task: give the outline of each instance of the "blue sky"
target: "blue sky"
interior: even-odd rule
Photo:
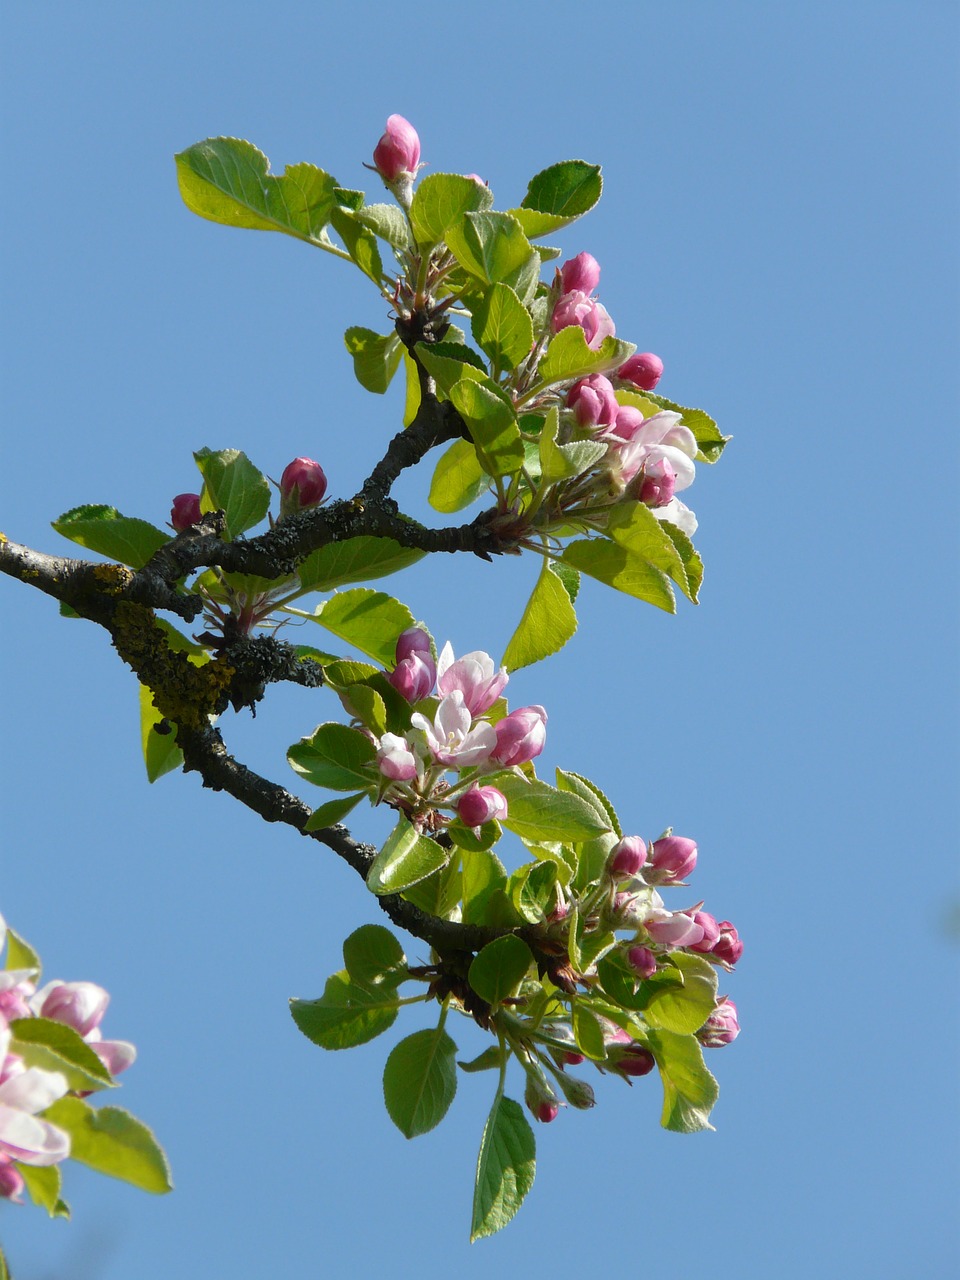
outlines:
[[[945,3],[612,3],[594,25],[590,7],[567,3],[352,5],[334,10],[282,0],[249,13],[224,4],[8,8],[4,21],[4,290],[13,320],[4,347],[0,528],[17,542],[68,552],[48,522],[77,503],[102,501],[162,524],[174,494],[195,487],[194,448],[240,447],[274,476],[297,453],[320,459],[336,496],[350,496],[398,422],[398,397],[372,398],[355,383],[341,337],[348,324],[386,328],[376,294],[356,272],[285,237],[232,231],[189,216],[177,197],[172,154],[208,135],[249,137],[281,167],[305,159],[372,191],[363,163],[394,110],[416,123],[431,171],[479,171],[506,208],[538,168],[573,155],[603,164],[606,187],[599,209],[558,238],[568,256],[587,248],[603,264],[602,297],[623,336],[664,357],[663,394],[709,410],[734,438],[718,468],[700,467],[691,496],[707,571],[701,605],[671,617],[587,583],[578,635],[558,658],[514,677],[512,703],[542,702],[552,717],[544,768],[571,767],[605,786],[627,827],[652,836],[668,824],[700,841],[697,894],[739,926],[747,951],[729,983],[745,1032],[710,1061],[722,1085],[714,1135],[661,1133],[657,1084],[602,1081],[597,1109],[538,1128],[538,1180],[518,1220],[496,1240],[467,1246],[472,1169],[491,1089],[486,1076],[463,1077],[451,1115],[435,1133],[407,1143],[383,1111],[380,1078],[389,1044],[426,1022],[410,1012],[388,1037],[346,1054],[323,1054],[295,1031],[286,998],[319,994],[348,931],[379,913],[352,871],[179,775],[148,788],[138,756],[135,682],[91,625],[61,620],[50,601],[5,581],[0,639],[4,843],[0,911],[42,951],[49,976],[98,980],[114,993],[107,1030],[140,1046],[121,1101],[152,1124],[171,1155],[178,1191],[158,1200],[70,1167],[71,1225],[0,1205],[0,1233],[19,1280],[289,1275],[431,1277],[614,1267],[680,1277],[950,1276],[957,1162],[956,875],[957,6]],[[457,648],[502,652],[536,573],[525,562],[415,566],[392,589]],[[227,722],[228,741],[243,759],[286,783],[285,748],[331,712],[321,695],[281,689],[257,715]],[[478,1040],[467,1023],[452,1030],[464,1057]],[[412,509],[425,485],[404,485]]]

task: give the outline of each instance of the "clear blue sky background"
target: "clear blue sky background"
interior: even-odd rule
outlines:
[[[225,4],[7,6],[4,22],[5,340],[0,526],[10,538],[67,553],[48,521],[79,502],[104,501],[162,524],[173,494],[196,487],[193,448],[238,446],[274,476],[297,453],[321,459],[336,495],[350,495],[398,422],[398,396],[374,399],[356,385],[340,336],[347,325],[385,326],[377,295],[355,271],[288,238],[219,228],[187,214],[176,191],[172,153],[221,132],[254,140],[277,166],[309,159],[356,186],[389,112],[416,122],[431,170],[479,171],[506,208],[540,167],[571,155],[603,163],[606,198],[562,243],[603,263],[602,297],[624,336],[665,359],[664,394],[709,409],[735,438],[719,468],[701,467],[691,495],[707,570],[701,605],[671,617],[587,583],[579,634],[558,659],[515,677],[513,703],[542,702],[551,714],[545,772],[557,764],[593,775],[617,803],[627,828],[653,836],[667,824],[700,840],[696,893],[740,926],[747,952],[727,987],[740,1006],[744,1035],[710,1059],[723,1089],[714,1134],[684,1137],[659,1131],[659,1084],[600,1081],[598,1108],[540,1128],[538,1181],[518,1220],[496,1240],[467,1246],[472,1171],[492,1081],[468,1076],[444,1125],[409,1144],[382,1110],[380,1075],[389,1044],[426,1022],[412,1011],[388,1037],[346,1054],[323,1054],[292,1026],[286,998],[316,995],[340,961],[341,936],[379,913],[356,876],[333,858],[178,775],[148,788],[138,756],[135,682],[92,625],[61,620],[49,599],[2,581],[3,841],[0,911],[43,952],[49,976],[98,980],[114,993],[107,1030],[140,1046],[121,1097],[168,1145],[178,1190],[158,1200],[70,1167],[71,1225],[2,1204],[0,1231],[19,1280],[407,1276],[640,1273],[651,1276],[948,1278],[956,1261],[956,914],[957,6],[953,3],[675,3],[299,4],[283,1],[251,10]],[[536,571],[528,560],[495,566],[453,561],[409,570],[393,589],[458,648],[502,652]],[[257,715],[227,719],[228,742],[257,767],[291,784],[282,752],[331,711],[322,694],[279,690]],[[465,1055],[479,1042],[466,1022],[453,1031]]]

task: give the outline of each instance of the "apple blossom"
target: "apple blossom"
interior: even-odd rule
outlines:
[[[421,147],[419,137],[413,126],[400,114],[393,114],[388,117],[385,130],[373,152],[374,166],[388,185],[404,177],[413,178],[420,166]]]
[[[712,955],[723,962],[728,968],[733,968],[742,956],[744,945],[739,936],[738,932],[730,921],[720,921],[718,925],[719,936],[712,950]]]
[[[644,921],[644,927],[652,940],[661,945],[673,948],[691,946],[703,938],[705,930],[686,912],[673,912],[663,909],[653,909]]]
[[[647,843],[640,837],[623,837],[611,850],[608,860],[608,871],[611,876],[618,879],[635,877],[647,859]]]
[[[37,971],[33,969],[21,969],[17,970],[0,970],[0,1016],[10,1020],[30,1015],[29,1001],[35,990],[33,979]]]
[[[663,362],[657,355],[648,352],[633,354],[617,371],[617,376],[623,380],[631,382],[640,389],[650,391],[654,389],[660,380],[663,372]]]
[[[659,508],[666,506],[673,498],[676,485],[677,474],[669,459],[661,457],[648,460],[642,471],[638,499],[650,508]]]
[[[69,1025],[78,1032],[114,1076],[128,1067],[136,1060],[136,1048],[129,1042],[103,1039],[100,1024],[110,1000],[109,994],[96,984],[85,982],[67,982],[53,980],[40,989],[31,1000],[31,1007],[36,1015]]]
[[[716,919],[709,913],[701,911],[696,911],[693,916],[694,921],[704,929],[703,938],[698,942],[691,945],[691,949],[704,953],[710,952],[715,945],[720,935],[720,930]]]
[[[627,962],[643,979],[651,978],[657,967],[657,957],[649,948],[638,945],[629,948],[626,953]]]
[[[388,681],[409,703],[414,704],[430,694],[433,689],[436,677],[436,666],[430,653],[415,652],[399,661],[393,672],[388,673]]]
[[[491,758],[506,766],[514,766],[528,762],[540,755],[545,744],[547,715],[543,706],[533,705],[512,712],[497,723],[495,727],[496,744]]]
[[[430,636],[425,629],[416,626],[405,629],[397,639],[395,657],[398,663],[409,657],[418,654],[425,657],[432,656]]]
[[[573,258],[566,261],[560,269],[562,293],[579,292],[589,295],[598,287],[600,275],[600,266],[596,259],[587,252],[581,252]]]
[[[580,291],[572,291],[563,295],[558,301],[552,313],[551,324],[553,332],[557,333],[570,326],[577,325],[583,330],[587,345],[592,350],[598,349],[606,337],[615,335],[615,324],[604,307],[594,299]]]
[[[696,475],[694,462],[698,446],[692,431],[681,424],[679,413],[664,411],[645,419],[631,406],[624,406],[620,411],[611,434],[619,438],[611,441],[610,461],[618,468],[622,482],[627,485],[642,471],[649,461],[664,459],[670,462],[675,474],[674,489],[681,492],[692,484]]]
[[[70,1136],[55,1125],[38,1117],[37,1113],[42,1112],[68,1092],[68,1081],[62,1073],[34,1067],[23,1068],[18,1056],[8,1054],[11,1034],[5,1019],[0,1019],[0,1157],[4,1163],[12,1160],[35,1166],[46,1166],[58,1163],[70,1155]],[[9,1189],[2,1194],[19,1194],[16,1180],[7,1176],[2,1183]]]
[[[437,665],[437,687],[440,694],[445,696],[458,689],[463,695],[464,704],[473,716],[481,715],[492,707],[510,678],[503,666],[495,673],[492,657],[482,651],[473,651],[456,660],[451,644],[447,642],[440,653]]]
[[[297,457],[285,467],[280,479],[281,505],[280,513],[281,518],[318,505],[325,495],[327,488],[327,480],[324,472],[319,463],[307,457]]]
[[[170,522],[177,533],[181,532],[195,524],[201,519],[200,495],[193,493],[184,493],[176,496],[173,500],[170,516]]]
[[[645,872],[645,879],[651,884],[679,883],[692,873],[696,865],[698,853],[696,842],[688,838],[670,835],[662,838],[653,843]]]
[[[415,712],[411,718],[412,725],[424,734],[429,750],[435,761],[460,768],[481,764],[489,759],[497,744],[497,736],[493,727],[483,721],[473,727],[473,716],[466,705],[463,690],[455,688],[439,703],[433,723],[421,713]]]
[[[722,1047],[734,1041],[740,1033],[737,1008],[733,1001],[725,996],[720,998],[715,1008],[697,1033],[697,1037],[704,1046],[709,1048]]]
[[[417,757],[404,737],[385,732],[381,738],[377,751],[377,760],[378,768],[382,776],[392,781],[410,781],[418,775],[419,770]]]
[[[491,786],[473,786],[462,795],[457,804],[457,813],[464,825],[473,828],[480,827],[489,821],[506,817],[508,810],[506,797],[496,788]]]
[[[616,421],[619,407],[612,383],[603,374],[593,374],[574,383],[567,395],[566,403],[568,407],[573,409],[577,423],[582,427],[609,427]]]
[[[5,1198],[22,1204],[21,1194],[25,1184],[22,1174],[16,1168],[8,1156],[0,1154],[0,1199]]]

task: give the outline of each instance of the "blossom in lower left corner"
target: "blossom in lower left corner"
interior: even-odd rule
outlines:
[[[23,1188],[23,1179],[13,1162],[37,1166],[47,1166],[59,1163],[70,1155],[70,1135],[38,1115],[67,1093],[69,1084],[62,1073],[24,1065],[19,1055],[8,1053],[12,1034],[5,1019],[0,1018],[0,1197],[17,1200]]]

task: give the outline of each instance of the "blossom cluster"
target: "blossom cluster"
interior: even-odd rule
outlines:
[[[449,642],[434,660],[429,634],[421,628],[412,627],[403,632],[396,643],[396,665],[387,678],[410,705],[419,704],[436,692],[438,698],[431,717],[418,710],[411,713],[409,731],[403,735],[384,733],[377,741],[377,764],[384,783],[383,799],[402,808],[426,802],[454,808],[464,825],[474,828],[507,815],[507,800],[497,788],[478,784],[482,776],[527,763],[539,756],[545,745],[547,713],[541,705],[526,706],[492,721],[491,714],[510,678],[503,666],[496,671],[491,656],[478,650],[457,659]],[[444,779],[451,769],[461,776],[452,789]]]
[[[10,1050],[13,1033],[10,1023],[17,1019],[39,1017],[70,1026],[99,1058],[113,1077],[134,1063],[137,1051],[128,1041],[104,1040],[100,1026],[111,997],[101,986],[88,982],[51,981],[36,989],[37,967],[0,970],[0,1197],[20,1201],[25,1179],[16,1165],[47,1166],[60,1163],[70,1155],[70,1136],[56,1125],[42,1118],[42,1113],[70,1091],[65,1074],[25,1064],[21,1055]],[[0,915],[0,952],[6,941],[7,925]]]

